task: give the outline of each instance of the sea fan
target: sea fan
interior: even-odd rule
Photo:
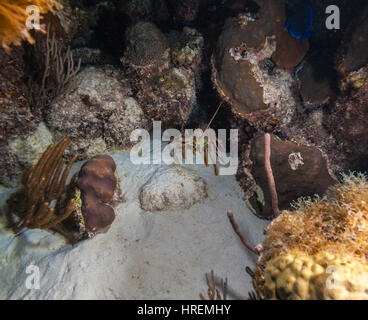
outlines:
[[[38,6],[40,13],[46,13],[49,11],[54,12],[54,9],[59,9],[63,7],[56,0],[0,0],[0,43],[3,48],[8,51],[10,50],[9,45],[13,44],[16,45],[20,45],[21,40],[26,40],[31,43],[34,43],[34,40],[30,34],[26,27],[26,21],[28,17],[26,10],[29,5]],[[44,32],[44,27],[40,29]]]

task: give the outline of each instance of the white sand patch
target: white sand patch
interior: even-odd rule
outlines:
[[[127,201],[119,205],[117,217],[108,232],[73,246],[67,245],[62,236],[39,230],[28,230],[15,238],[11,232],[5,229],[5,216],[0,214],[0,299],[197,299],[199,292],[206,293],[205,273],[213,269],[217,277],[228,278],[229,298],[246,298],[248,293],[252,288],[249,276],[244,273],[245,266],[255,266],[256,256],[245,249],[233,231],[226,215],[226,210],[232,210],[238,223],[250,241],[255,244],[263,241],[263,229],[268,223],[257,218],[251,213],[242,199],[243,193],[234,176],[215,176],[212,167],[207,168],[200,165],[187,166],[207,182],[208,198],[202,203],[196,204],[188,210],[163,211],[152,213],[141,210],[138,197],[140,189],[160,166],[156,165],[133,165],[130,161],[128,152],[117,151],[110,154],[116,162],[123,194]],[[26,289],[26,267],[32,264],[38,266],[40,271],[40,290],[30,290]],[[11,190],[2,188],[0,192],[0,205],[4,203]],[[75,163],[72,174],[80,168],[81,163]]]

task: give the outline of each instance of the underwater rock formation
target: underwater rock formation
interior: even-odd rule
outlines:
[[[328,128],[339,143],[337,147],[346,157],[345,167],[354,170],[368,170],[368,147],[367,143],[368,131],[368,110],[367,106],[368,96],[368,65],[359,70],[351,73],[341,82],[341,90],[342,93],[333,106],[333,110],[325,121]]]
[[[120,193],[120,189],[117,176],[115,175],[116,165],[113,159],[107,155],[98,155],[87,161],[84,164],[79,172],[76,182],[77,189],[71,194],[75,197],[75,200],[80,199],[80,202],[75,201],[77,206],[74,208],[72,215],[74,220],[79,219],[79,233],[86,232],[89,238],[96,233],[109,227],[115,219],[115,215],[114,208],[117,203],[117,199]],[[79,202],[80,207],[77,207]]]
[[[121,1],[121,4],[119,8],[120,12],[126,16],[127,16],[131,23],[136,23],[140,21],[150,21],[156,23],[162,23],[169,19],[169,12],[165,0],[130,0],[126,1]]]
[[[344,39],[343,40],[343,44],[340,49],[340,53],[337,60],[337,68],[340,72],[346,76],[352,71],[356,71],[362,67],[368,64],[368,8],[360,5],[362,10],[358,21],[352,21],[350,27],[347,31]]]
[[[299,89],[305,106],[326,104],[333,95],[330,77],[331,73],[326,67],[326,63],[320,57],[318,53],[313,56],[309,57],[303,62],[301,66],[296,72],[296,77],[299,83]]]
[[[101,67],[88,67],[77,75],[75,81],[75,85],[64,95],[58,98],[46,111],[46,122],[53,134],[56,138],[67,133],[71,134],[71,142],[66,154],[73,153],[78,153],[80,159],[84,159],[103,152],[109,147],[118,147],[125,148],[130,146],[130,133],[137,128],[146,128],[146,120],[140,107],[135,100],[131,97],[132,93],[129,84],[126,79],[122,77],[120,71],[110,66],[103,66]]]
[[[183,66],[184,67],[190,68],[195,71],[199,66],[202,60],[202,48],[204,43],[204,39],[202,35],[196,30],[188,27],[184,27],[182,33],[175,32],[171,32],[168,37],[170,44],[170,53],[173,64],[177,67]]]
[[[124,54],[121,60],[123,64],[135,70],[141,77],[148,76],[153,72],[159,72],[168,67],[170,60],[169,55],[168,42],[165,36],[157,26],[149,22],[140,22],[127,29],[125,36],[125,49]]]
[[[154,24],[146,22],[140,22],[127,30],[126,35],[126,49],[121,61],[131,82],[132,88],[138,102],[143,108],[146,118],[150,120],[161,120],[163,127],[181,127],[188,119],[196,100],[196,88],[194,72],[188,68],[182,67],[173,67],[171,62],[169,53],[168,40],[165,36]]]
[[[261,247],[253,284],[259,297],[265,299],[367,299],[368,286],[367,241],[368,184],[364,175],[350,175],[344,177],[343,182],[331,187],[323,198],[299,200],[294,211],[283,211],[265,230],[266,238]]]
[[[283,141],[271,134],[271,156],[270,160],[277,191],[279,210],[290,209],[290,204],[302,196],[312,196],[316,194],[323,195],[325,192],[335,181],[330,175],[327,168],[327,163],[321,152],[317,148],[298,145],[288,141]],[[265,138],[263,134],[252,139],[251,143],[250,158],[252,162],[252,166],[251,173],[258,187],[257,194],[251,201],[258,215],[262,218],[273,218],[273,213],[271,203],[271,194],[268,185],[269,183],[265,168]]]
[[[193,22],[196,18],[198,13],[199,7],[199,2],[201,2],[202,1],[194,0],[182,0],[184,1],[179,1],[173,2],[172,0],[172,5],[175,16],[175,17],[179,22],[187,25]]]
[[[1,107],[0,120],[0,183],[13,187],[19,184],[21,174],[25,168],[35,163],[49,144],[52,143],[52,135],[46,127],[42,120],[40,113],[36,110],[32,113],[28,98],[28,89],[24,80],[26,76],[25,69],[25,63],[23,59],[24,52],[22,47],[16,47],[11,50],[11,55],[6,54],[4,49],[0,48],[0,103]]]
[[[161,211],[171,209],[190,209],[194,204],[202,202],[208,196],[207,191],[207,185],[205,180],[187,169],[177,166],[173,166],[166,169],[159,169],[147,182],[141,189],[140,192],[139,197],[141,208],[148,211]]]
[[[295,83],[289,71],[281,68],[291,68],[301,62],[309,47],[304,48],[301,53],[295,53],[293,49],[302,45],[299,40],[291,37],[283,28],[286,19],[284,6],[282,2],[265,1],[260,2],[259,20],[248,14],[241,14],[236,18],[229,18],[226,22],[218,41],[212,60],[213,73],[212,77],[216,88],[221,98],[228,102],[236,113],[249,120],[251,124],[264,131],[275,119],[283,126],[289,123],[296,108],[296,102],[297,93]],[[275,67],[274,60],[279,67]],[[308,43],[307,39],[302,42]]]

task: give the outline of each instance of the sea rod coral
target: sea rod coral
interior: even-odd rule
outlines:
[[[34,43],[34,40],[26,26],[26,21],[29,16],[27,12],[27,6],[37,6],[41,13],[54,12],[54,9],[60,9],[63,7],[55,0],[0,0],[0,43],[3,48],[10,51],[10,45],[13,44],[19,46],[22,40],[26,40],[31,43]],[[45,32],[44,26],[40,25],[40,31]]]
[[[16,193],[9,199],[8,203],[11,207],[11,202],[18,202],[25,198],[24,210],[18,209],[19,220],[14,227],[15,234],[26,228],[31,229],[47,229],[52,228],[67,218],[72,213],[72,201],[67,204],[63,213],[56,214],[56,208],[51,206],[53,200],[57,201],[60,198],[64,191],[65,184],[69,171],[77,156],[74,156],[65,169],[62,174],[62,171],[65,161],[62,157],[63,153],[71,136],[67,136],[56,145],[51,144],[46,150],[36,164],[28,168],[24,173],[22,177],[22,183],[24,187],[22,194]]]

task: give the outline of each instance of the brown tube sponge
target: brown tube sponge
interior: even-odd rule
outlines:
[[[114,192],[117,186],[117,179],[115,175],[116,165],[113,159],[107,155],[98,155],[87,161],[82,167],[79,173],[77,184],[78,188],[81,190],[82,208],[82,212],[85,223],[86,230],[92,232],[96,232],[109,226],[115,220],[115,213],[112,207],[112,203]]]

